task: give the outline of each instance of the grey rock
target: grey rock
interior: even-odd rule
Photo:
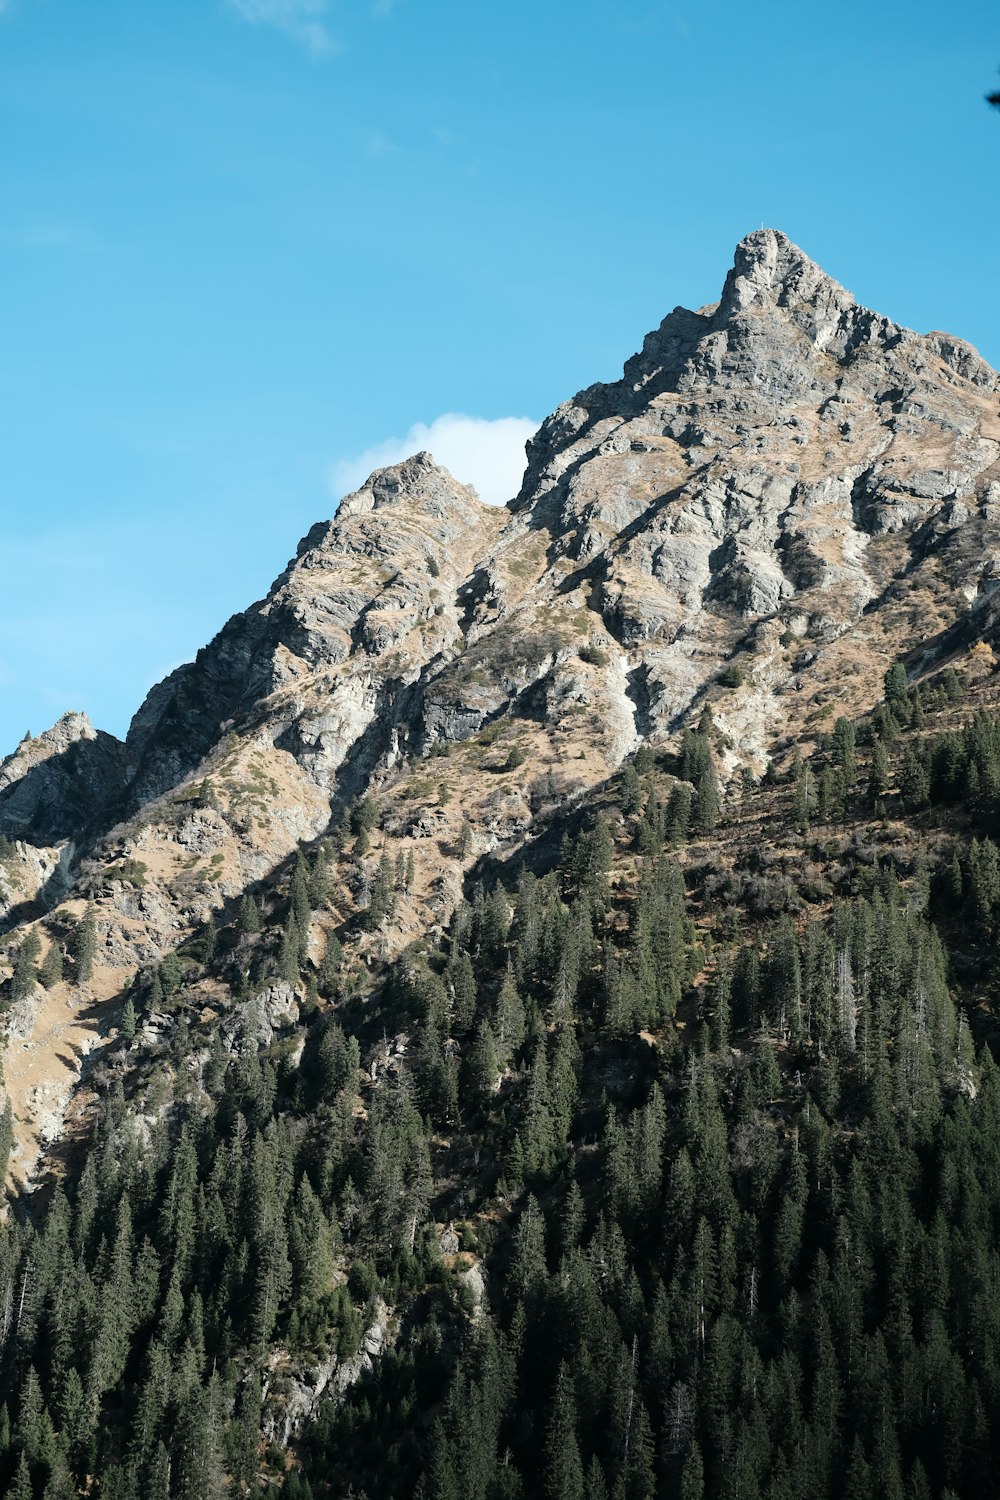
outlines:
[[[460,1246],[459,1237],[453,1226],[449,1224],[443,1227],[438,1237],[438,1247],[441,1254],[446,1256],[458,1254]]]
[[[475,857],[514,850],[543,815],[603,782],[642,739],[669,745],[709,699],[724,738],[719,769],[763,769],[774,745],[819,705],[869,706],[879,692],[886,655],[910,649],[904,612],[879,605],[922,590],[935,617],[935,636],[909,664],[923,670],[978,638],[1000,643],[1000,379],[969,346],[943,333],[919,335],[864,307],[779,232],[761,229],[740,243],[718,303],[670,312],[612,382],[593,384],[556,409],[529,443],[522,491],[505,511],[486,506],[423,453],[376,473],[327,520],[313,527],[265,598],[231,619],[197,656],[153,689],[135,716],[124,746],[72,714],[0,763],[0,832],[21,842],[0,876],[0,916],[13,924],[30,908],[97,891],[100,967],[114,970],[114,987],[182,941],[211,912],[275,870],[341,816],[351,797],[388,791],[393,834],[412,840],[418,878],[401,907],[409,924],[445,923],[463,888],[458,834]],[[228,1047],[267,1047],[299,1004],[294,992],[274,985],[226,1018]],[[373,968],[405,934],[402,920],[360,949]],[[143,886],[109,878],[107,868],[129,857],[149,866]],[[527,747],[528,765],[507,767],[492,728]],[[744,680],[723,692],[720,673],[735,661]],[[461,790],[448,802],[437,794],[438,773]]]
[[[287,981],[278,980],[234,1008],[223,1023],[222,1035],[225,1045],[232,1051],[247,1049],[256,1052],[271,1045],[276,1032],[294,1026],[300,1017],[299,997]]]
[[[309,1379],[292,1379],[281,1393],[280,1406],[281,1410],[280,1427],[272,1420],[270,1431],[273,1438],[280,1433],[282,1446],[287,1446],[293,1436],[316,1410],[323,1396],[340,1399],[363,1374],[370,1372],[390,1342],[390,1325],[391,1311],[382,1299],[378,1297],[375,1306],[373,1322],[364,1332],[359,1353],[342,1361],[332,1353],[314,1369]]]
[[[460,1280],[470,1307],[470,1314],[474,1322],[479,1322],[483,1316],[486,1300],[486,1286],[484,1273],[481,1263],[475,1261],[461,1273]]]
[[[79,840],[85,830],[99,822],[101,814],[119,797],[127,779],[124,747],[115,737],[94,729],[85,713],[67,712],[49,729],[35,738],[27,737],[0,764],[0,834],[10,838],[29,838],[35,845],[48,846]]]

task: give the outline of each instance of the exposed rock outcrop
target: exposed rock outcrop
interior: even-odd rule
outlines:
[[[120,795],[126,780],[124,746],[113,736],[94,729],[85,713],[67,712],[48,730],[35,738],[27,737],[0,764],[0,834],[12,839],[25,837],[41,847],[79,838]]]
[[[90,1014],[114,1003],[131,977],[339,819],[352,798],[374,789],[413,881],[395,924],[377,936],[380,961],[448,918],[474,860],[516,847],[539,817],[604,781],[644,739],[665,744],[710,700],[723,737],[720,769],[760,771],[788,728],[871,704],[889,660],[903,656],[919,671],[997,632],[1000,571],[1000,381],[972,348],[942,333],[918,335],[865,308],[777,231],[761,230],[741,242],[718,304],[671,313],[626,363],[621,380],[589,387],[554,411],[529,445],[524,486],[508,509],[489,508],[424,454],[378,472],[309,533],[265,599],[230,620],[197,657],[154,688],[136,714],[124,746],[72,714],[0,765],[0,832],[34,847],[39,876],[16,869],[32,902],[96,900],[99,953]],[[259,1045],[281,1025],[280,1007],[254,1001],[228,1032],[230,1046]],[[13,873],[0,896],[14,910]]]

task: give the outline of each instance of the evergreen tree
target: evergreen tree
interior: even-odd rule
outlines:
[[[481,1105],[489,1104],[497,1084],[499,1075],[497,1050],[493,1032],[488,1020],[484,1020],[480,1022],[470,1060],[471,1086],[474,1099]]]
[[[33,995],[38,981],[38,975],[36,965],[41,946],[38,932],[32,928],[20,944],[15,961],[11,986],[11,999],[16,1002],[28,999]]]
[[[135,1037],[137,1024],[134,1003],[130,994],[125,998],[119,1030],[122,1041],[127,1045],[131,1044]]]
[[[63,980],[63,958],[60,944],[56,940],[52,939],[38,972],[39,981],[45,989],[50,989]]]
[[[626,767],[622,775],[619,801],[622,812],[627,816],[631,816],[640,810],[642,803],[642,784],[638,773],[634,765]]]
[[[291,912],[283,930],[278,960],[279,974],[294,988],[301,984],[301,931],[293,913]]]
[[[585,1500],[584,1477],[576,1429],[576,1406],[571,1377],[567,1365],[563,1362],[558,1370],[546,1438],[545,1465],[545,1494],[548,1500]]]
[[[896,663],[885,673],[884,684],[886,702],[895,714],[905,723],[909,723],[909,692],[907,674],[903,663]]]
[[[76,933],[73,948],[76,972],[77,983],[86,983],[91,979],[96,952],[97,938],[95,909],[91,901],[86,908]]]
[[[697,1442],[693,1442],[685,1459],[682,1472],[680,1490],[680,1500],[704,1500],[705,1487],[704,1482],[704,1469],[701,1451]]]
[[[890,770],[888,754],[883,738],[879,738],[874,741],[870,767],[868,789],[870,798],[875,802],[884,795],[890,786]]]
[[[34,1500],[34,1491],[26,1454],[22,1451],[20,1455],[12,1486],[8,1492],[8,1500]]]
[[[685,843],[689,835],[692,817],[692,789],[685,781],[679,781],[672,788],[667,806],[665,827],[666,839],[673,848]]]
[[[304,936],[308,933],[311,916],[308,870],[304,856],[300,848],[297,854],[289,891],[289,916],[295,923],[300,934]]]
[[[855,757],[856,737],[854,726],[845,716],[841,715],[835,721],[832,739],[832,754],[835,763],[843,774],[848,788],[852,787],[856,774],[856,761]]]
[[[720,805],[718,785],[714,769],[709,758],[704,764],[699,774],[694,805],[694,822],[698,831],[704,833],[712,831],[718,823]]]
[[[0,1118],[0,1185],[5,1181],[9,1165],[10,1157],[14,1142],[13,1108],[9,1095]]]
[[[259,909],[252,895],[246,893],[241,899],[237,916],[237,930],[240,936],[247,937],[258,933],[261,929],[261,922]]]

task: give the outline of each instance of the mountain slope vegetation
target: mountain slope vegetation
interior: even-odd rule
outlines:
[[[745,240],[718,306],[671,315],[615,384],[584,391],[542,426],[518,500],[493,513],[424,456],[380,473],[307,538],[271,593],[149,697],[123,747],[71,716],[8,759],[0,776],[8,960],[5,1147],[11,1200],[0,1238],[0,1480],[17,1500],[203,1500],[227,1494],[261,1500],[528,1500],[969,1497],[996,1494],[1000,1437],[1000,1081],[995,1060],[1000,903],[1000,699],[993,646],[994,511],[1000,496],[997,379],[968,347],[937,333],[920,338],[865,310],[772,230]]]

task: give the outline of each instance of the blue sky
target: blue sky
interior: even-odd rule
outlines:
[[[0,0],[0,755],[71,707],[120,734],[149,686],[267,588],[311,522],[332,512],[340,486],[373,454],[395,456],[417,423],[472,477],[524,430],[584,384],[610,377],[669,308],[715,300],[738,238],[763,222],[783,229],[863,301],[917,329],[948,328],[999,364],[1000,117],[981,102],[1000,66],[1000,12],[994,3],[848,0],[835,7],[739,0],[508,0],[503,7],[404,0]]]

